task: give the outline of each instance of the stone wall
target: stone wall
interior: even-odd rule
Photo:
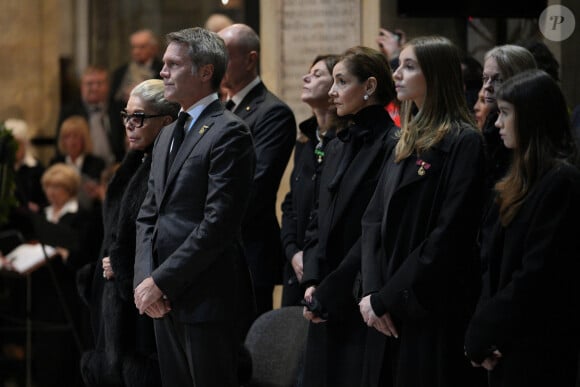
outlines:
[[[25,119],[31,125],[31,136],[50,136],[57,120],[60,94],[59,79],[59,31],[60,16],[58,0],[3,0],[0,4],[0,50],[4,59],[0,62],[0,74],[2,74],[2,91],[0,95],[0,121],[12,117]]]

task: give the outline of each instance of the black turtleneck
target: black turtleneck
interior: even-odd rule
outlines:
[[[336,191],[346,170],[366,140],[374,138],[374,131],[389,127],[392,120],[382,105],[372,105],[362,109],[358,112],[350,117],[350,124],[344,129],[337,133],[336,137],[345,144],[345,150],[342,158],[335,175],[328,187],[330,191]]]

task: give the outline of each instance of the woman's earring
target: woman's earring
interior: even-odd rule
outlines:
[[[367,95],[366,93],[363,97],[363,100],[368,101],[369,97],[368,93]]]

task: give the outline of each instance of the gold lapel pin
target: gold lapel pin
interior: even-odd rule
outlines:
[[[200,128],[199,133],[199,134],[203,135],[205,133],[206,129],[210,128],[209,127],[208,125],[204,125]]]
[[[248,111],[252,108],[250,106],[246,106],[245,110]]]

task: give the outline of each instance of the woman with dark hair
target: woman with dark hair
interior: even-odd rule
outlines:
[[[360,236],[362,215],[375,189],[383,162],[393,141],[397,129],[384,107],[395,95],[391,72],[386,58],[378,51],[361,46],[348,49],[333,68],[334,82],[328,94],[336,108],[337,115],[350,121],[345,128],[337,132],[337,137],[329,143],[325,152],[325,164],[321,172],[318,204],[307,232],[304,250],[304,272],[301,283],[306,290],[304,296],[308,309],[303,310],[306,319],[315,320],[317,308],[313,302],[312,295],[317,285],[340,264]],[[339,319],[333,319],[323,324],[310,324],[308,334],[304,365],[303,386],[356,386],[360,382],[366,328],[360,317],[350,286],[343,298],[342,313]]]
[[[483,203],[483,138],[473,126],[463,92],[459,51],[449,40],[441,37],[424,37],[414,39],[404,46],[400,56],[400,65],[393,75],[398,98],[402,103],[402,128],[396,147],[387,157],[375,192],[363,216],[361,238],[344,261],[316,290],[313,297],[328,308],[329,318],[342,313],[335,300],[339,284],[360,268],[362,276],[362,298],[359,304],[360,314],[368,326],[362,380],[358,385],[406,387],[462,387],[475,385],[469,365],[463,355],[463,334],[476,300],[478,268],[474,252],[475,240]]]
[[[505,81],[497,93],[499,116],[496,122],[503,144],[513,152],[513,160],[506,176],[495,185],[496,199],[491,213],[494,217],[494,227],[482,235],[482,258],[486,265],[482,294],[466,334],[465,351],[474,366],[481,366],[489,371],[490,386],[528,387],[541,386],[575,386],[578,367],[580,311],[580,261],[578,257],[580,241],[577,235],[577,223],[580,216],[580,173],[577,167],[577,154],[570,127],[565,99],[555,81],[545,72],[531,69]]]
[[[177,104],[169,102],[164,98],[163,80],[151,79],[138,84],[131,92],[126,108],[120,113],[125,125],[129,151],[108,186],[103,207],[105,235],[101,251],[101,257],[95,269],[92,285],[90,304],[96,345],[95,349],[84,353],[81,362],[82,375],[87,386],[161,386],[152,321],[149,317],[139,314],[133,303],[133,281],[136,233],[135,221],[146,192],[151,163],[151,153],[155,139],[163,127],[169,124],[176,118],[179,108]]]
[[[299,124],[300,131],[294,152],[294,166],[290,179],[290,189],[282,204],[282,216],[281,237],[287,261],[284,271],[282,306],[299,305],[304,293],[299,284],[303,273],[303,253],[305,233],[310,220],[310,216],[318,196],[320,173],[323,165],[326,147],[330,139],[334,138],[339,121],[335,107],[331,103],[328,93],[333,82],[332,75],[332,70],[338,59],[338,55],[319,55],[314,60],[308,73],[302,77],[303,85],[301,99],[311,107],[313,116]]]

